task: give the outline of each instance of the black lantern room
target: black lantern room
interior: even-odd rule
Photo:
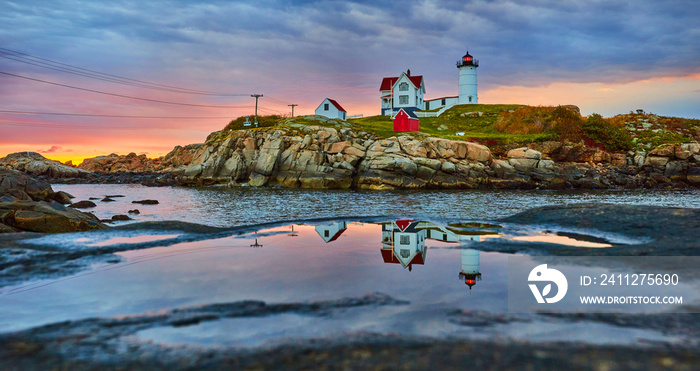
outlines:
[[[457,67],[462,67],[469,66],[478,67],[479,65],[479,61],[474,59],[468,52],[462,57],[460,61],[457,62]]]

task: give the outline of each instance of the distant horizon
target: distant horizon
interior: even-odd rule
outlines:
[[[575,3],[506,0],[497,2],[437,0],[380,3],[364,1],[237,2],[159,0],[137,5],[118,0],[108,3],[27,0],[20,3],[6,3],[0,19],[4,24],[0,59],[0,157],[19,151],[32,151],[62,162],[111,154],[145,153],[150,159],[160,157],[176,146],[203,142],[209,133],[220,130],[232,119],[253,114],[255,101],[250,95],[260,93],[259,114],[289,114],[294,103],[296,116],[311,114],[324,98],[336,99],[352,115],[374,116],[380,113],[379,86],[383,77],[396,76],[410,68],[413,75],[424,75],[427,99],[456,95],[458,90],[456,61],[467,51],[481,62],[477,72],[479,104],[577,105],[584,116],[596,113],[608,117],[641,109],[658,115],[700,119],[700,46],[697,42],[700,2],[683,0],[668,4],[651,1],[626,2],[618,1]],[[1,111],[56,112],[95,116],[29,115]],[[112,116],[144,116],[149,118],[116,117]]]

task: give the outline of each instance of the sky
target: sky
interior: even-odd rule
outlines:
[[[203,142],[209,133],[223,128],[233,118],[254,114],[255,100],[250,94],[263,94],[259,101],[259,114],[291,114],[290,104],[296,104],[295,115],[312,113],[325,97],[337,100],[352,115],[374,116],[380,112],[379,85],[383,77],[397,76],[409,68],[413,75],[424,75],[426,99],[457,95],[458,87],[456,61],[468,51],[481,62],[477,70],[479,103],[489,104],[512,103],[536,105],[575,104],[586,115],[594,113],[610,116],[639,109],[663,115],[700,118],[700,0],[632,1],[505,0],[349,1],[290,1],[268,0],[234,1],[69,1],[0,0],[0,111],[67,113],[72,115],[47,115],[0,112],[0,157],[19,151],[35,151],[55,160],[81,162],[83,158],[113,153],[126,154],[132,152],[158,158],[176,146]]]

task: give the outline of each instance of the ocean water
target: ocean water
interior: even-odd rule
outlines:
[[[383,215],[400,217],[423,217],[468,220],[492,220],[512,215],[534,207],[572,203],[595,202],[700,208],[700,190],[678,190],[648,191],[644,190],[552,191],[500,190],[491,191],[473,190],[468,191],[420,190],[384,191],[283,189],[279,188],[227,188],[221,187],[199,188],[167,187],[147,187],[139,185],[53,185],[54,190],[67,192],[76,197],[74,201],[95,198],[96,208],[84,210],[93,212],[99,217],[105,219],[117,214],[127,214],[128,210],[138,209],[141,213],[133,217],[135,221],[177,220],[213,226],[223,227],[314,218],[327,218]],[[130,202],[143,199],[155,199],[159,201],[159,205],[138,205]],[[98,201],[107,195],[125,195],[108,203]]]

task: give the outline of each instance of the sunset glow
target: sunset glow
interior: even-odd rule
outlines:
[[[0,50],[0,157],[19,151],[36,151],[52,159],[80,163],[85,157],[132,152],[158,158],[176,146],[203,142],[209,133],[220,130],[233,118],[254,113],[254,94],[260,94],[259,115],[289,115],[295,103],[295,115],[310,115],[324,98],[335,99],[348,110],[348,116],[380,114],[379,87],[382,77],[397,76],[408,69],[425,78],[426,99],[458,94],[456,62],[467,49],[479,62],[479,103],[545,105],[572,104],[580,107],[582,114],[599,113],[606,117],[638,109],[669,116],[700,118],[700,49],[696,46],[698,4],[684,1],[671,5],[655,2],[574,4],[533,2],[460,2],[426,1],[413,4],[348,2],[332,3],[237,2],[216,3],[157,1],[136,7],[128,2],[94,3],[24,1],[6,4],[0,19],[4,25]],[[63,113],[76,115],[38,115],[7,111]]]

